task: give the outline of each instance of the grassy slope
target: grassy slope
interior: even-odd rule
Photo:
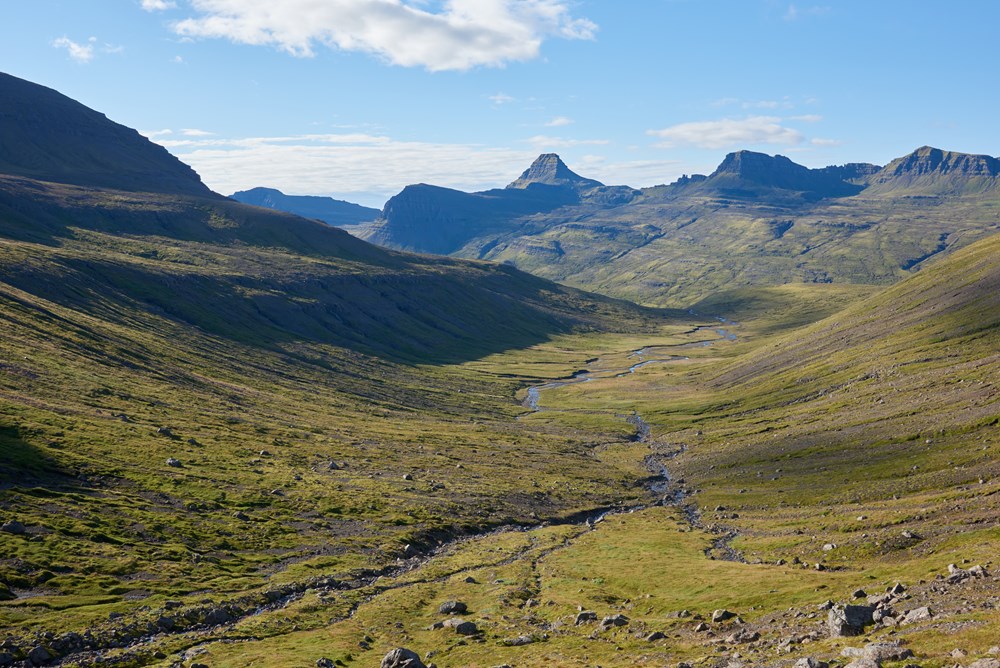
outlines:
[[[209,595],[219,601],[279,584],[395,563],[407,544],[427,547],[439,537],[504,522],[534,522],[637,496],[634,480],[592,457],[597,435],[564,433],[513,420],[522,410],[514,397],[525,381],[455,364],[512,346],[526,346],[575,329],[655,327],[648,313],[496,266],[382,251],[323,225],[226,202],[82,189],[7,178],[0,219],[0,313],[4,335],[0,342],[0,515],[27,525],[27,535],[0,534],[0,582],[19,596],[0,608],[0,625],[10,632],[41,628],[107,633],[150,616],[139,609],[176,597],[193,606]],[[123,621],[108,623],[111,611],[127,613]]]
[[[633,204],[608,210],[583,211],[569,210],[533,220],[517,233],[491,243],[484,258],[512,262],[524,270],[573,285],[643,303],[686,307],[719,291],[804,282],[824,282],[889,285],[931,256],[949,252],[1000,229],[1000,208],[995,191],[984,196],[932,198],[861,195],[796,206],[698,196],[670,195],[652,190]],[[488,241],[480,240],[458,254],[477,257]]]

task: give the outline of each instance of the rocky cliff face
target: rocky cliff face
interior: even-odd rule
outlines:
[[[162,147],[151,142],[136,131],[111,121],[102,114],[50,89],[0,72],[0,173],[59,183],[124,190],[217,197],[202,182],[193,169],[178,160]]]
[[[924,146],[905,156],[894,160],[871,178],[872,186],[865,194],[902,194],[931,196],[948,195],[980,194],[1000,190],[1000,160],[991,156],[960,153]]]
[[[847,182],[838,174],[819,169],[810,169],[796,163],[781,155],[770,156],[765,154],[745,150],[728,154],[721,164],[704,183],[704,188],[717,190],[726,195],[760,197],[768,191],[780,190],[797,192],[810,199],[851,195],[859,191],[860,187]]]
[[[532,184],[539,184],[569,187],[579,190],[600,187],[604,185],[598,181],[582,177],[569,169],[556,153],[541,154],[520,177],[507,186],[508,189],[523,189]]]

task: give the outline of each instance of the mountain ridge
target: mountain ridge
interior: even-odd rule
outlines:
[[[380,214],[380,210],[350,202],[322,196],[310,196],[288,195],[275,188],[257,187],[233,193],[230,198],[245,204],[283,211],[311,219],[320,220],[330,225],[340,227],[361,224],[375,219]]]

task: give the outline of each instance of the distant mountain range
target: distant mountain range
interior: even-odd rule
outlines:
[[[669,185],[640,189],[605,185],[572,172],[555,153],[542,155],[508,188],[472,193],[426,185],[409,186],[390,200],[376,221],[361,228],[359,236],[387,247],[506,262],[536,274],[582,288],[653,305],[690,307],[709,295],[722,291],[805,282],[860,284],[888,284],[933,258],[1000,230],[1000,160],[924,147],[885,166],[857,163],[811,170],[784,157],[746,151],[731,152],[711,175],[686,176]]]
[[[230,194],[230,198],[245,204],[292,213],[307,218],[322,221],[330,225],[339,227],[356,225],[374,220],[381,214],[380,210],[328,197],[287,195],[276,189],[260,187],[247,190]]]

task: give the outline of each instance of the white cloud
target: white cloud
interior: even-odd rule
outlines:
[[[573,119],[563,116],[559,116],[554,118],[545,124],[546,127],[562,127],[570,125],[574,123]]]
[[[163,11],[176,8],[176,3],[170,0],[141,0],[141,5],[144,10],[148,12]]]
[[[190,0],[198,15],[173,24],[175,31],[186,37],[221,38],[244,44],[272,46],[297,56],[313,56],[317,45],[372,54],[392,64],[409,67],[420,66],[432,71],[465,70],[479,66],[501,66],[509,62],[530,60],[538,56],[542,42],[551,36],[573,39],[592,39],[598,27],[588,19],[572,17],[568,0],[448,0],[430,5],[424,0],[282,0]]]
[[[190,137],[205,137],[212,136],[216,133],[198,129],[183,129],[180,131],[183,136]]]
[[[806,114],[804,115],[792,116],[787,120],[795,121],[813,123],[822,121],[823,119],[822,115],[812,114]]]
[[[290,194],[332,195],[378,205],[408,184],[424,182],[470,191],[501,187],[516,178],[538,155],[533,149],[517,150],[462,144],[438,144],[395,140],[385,136],[362,134],[318,134],[297,136],[231,139],[219,138],[184,138],[158,141],[179,158],[194,167],[212,189],[225,194],[257,186],[275,187]]]
[[[89,63],[95,56],[95,52],[96,38],[92,37],[84,44],[78,43],[64,36],[53,41],[52,46],[58,48],[65,49],[72,60],[82,64]]]
[[[806,16],[821,16],[827,14],[831,11],[831,7],[827,6],[813,6],[801,8],[794,4],[790,4],[787,9],[784,18],[787,21],[793,21]]]
[[[173,63],[182,65],[186,64],[186,62],[182,56],[178,55],[176,55],[172,60]]]
[[[172,135],[173,131],[170,129],[161,129],[163,130],[145,131],[140,131],[140,134],[152,140],[161,137]]]
[[[569,148],[581,146],[608,145],[610,141],[599,139],[589,139],[585,140],[575,139],[570,139],[541,135],[537,135],[524,140],[524,141],[542,149]]]
[[[842,144],[842,141],[834,139],[818,138],[814,138],[810,140],[811,144],[818,146],[838,146]]]
[[[515,101],[515,98],[506,94],[502,93],[498,93],[494,95],[488,96],[486,97],[496,105],[501,105],[510,103]]]
[[[767,116],[754,116],[743,119],[728,119],[683,123],[659,130],[648,130],[647,134],[663,139],[657,146],[665,148],[685,145],[713,149],[719,149],[752,145],[770,144],[793,145],[803,141],[803,135],[795,130],[781,125],[782,118]]]

